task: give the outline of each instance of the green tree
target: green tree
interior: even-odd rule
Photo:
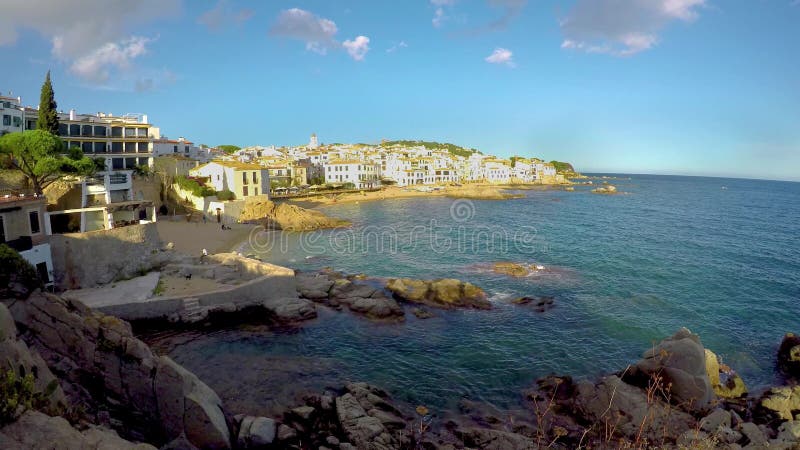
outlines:
[[[50,76],[50,71],[48,70],[46,77],[41,89],[39,109],[38,114],[37,129],[47,131],[57,136],[59,132],[59,123],[57,109],[57,105],[55,98]]]
[[[241,149],[241,147],[234,145],[218,145],[217,147],[218,149],[223,151],[228,154],[231,154]]]
[[[44,188],[60,178],[63,174],[70,173],[81,175],[89,175],[95,172],[96,166],[93,160],[74,151],[67,155],[62,155],[63,143],[58,137],[45,130],[30,130],[28,131],[11,133],[0,137],[0,154],[6,155],[11,169],[18,170],[27,178],[36,193],[42,193]]]

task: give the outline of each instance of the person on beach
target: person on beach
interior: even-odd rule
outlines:
[[[208,253],[206,248],[203,248],[202,251],[201,258],[201,262],[203,262],[206,256],[207,258],[208,254]]]

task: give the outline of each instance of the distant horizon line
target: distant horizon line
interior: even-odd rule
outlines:
[[[781,179],[769,178],[751,177],[735,175],[703,175],[679,173],[666,173],[644,172],[630,172],[608,171],[602,171],[590,170],[588,171],[579,171],[580,174],[585,175],[637,175],[660,176],[686,177],[701,178],[712,178],[719,179],[742,180],[769,181],[783,182],[800,183],[800,178],[796,179]]]

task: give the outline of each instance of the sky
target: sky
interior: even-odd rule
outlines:
[[[37,105],[40,86],[48,68],[51,72],[59,109],[90,113],[143,113],[170,138],[185,137],[198,144],[301,145],[315,132],[322,143],[347,142],[377,143],[382,139],[414,139],[450,142],[500,156],[522,155],[569,161],[580,171],[701,175],[800,180],[800,0],[269,0],[73,0],[0,0],[0,93],[22,96],[24,105]]]

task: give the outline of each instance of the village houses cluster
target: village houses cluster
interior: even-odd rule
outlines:
[[[515,182],[551,184],[563,181],[553,165],[534,158],[503,159],[461,149],[457,152],[423,143],[340,144],[322,145],[313,133],[307,145],[288,147],[247,147],[233,152],[197,145],[182,137],[171,139],[161,134],[160,128],[153,125],[146,114],[115,115],[110,113],[79,114],[72,110],[59,113],[59,136],[69,150],[77,148],[84,154],[101,161],[103,169],[88,177],[68,177],[64,180],[70,193],[61,195],[57,204],[49,204],[45,196],[20,192],[0,193],[0,243],[6,243],[31,262],[45,282],[52,282],[53,266],[48,239],[53,234],[97,231],[156,221],[160,193],[138,174],[158,172],[173,180],[183,177],[203,184],[218,194],[228,192],[227,197],[194,199],[196,208],[206,213],[231,220],[247,198],[259,196],[290,195],[297,192],[331,188],[364,190],[389,185],[405,187],[482,182],[501,184]],[[20,97],[0,96],[0,134],[36,129],[39,108],[23,106]],[[191,194],[177,189],[189,201]]]

